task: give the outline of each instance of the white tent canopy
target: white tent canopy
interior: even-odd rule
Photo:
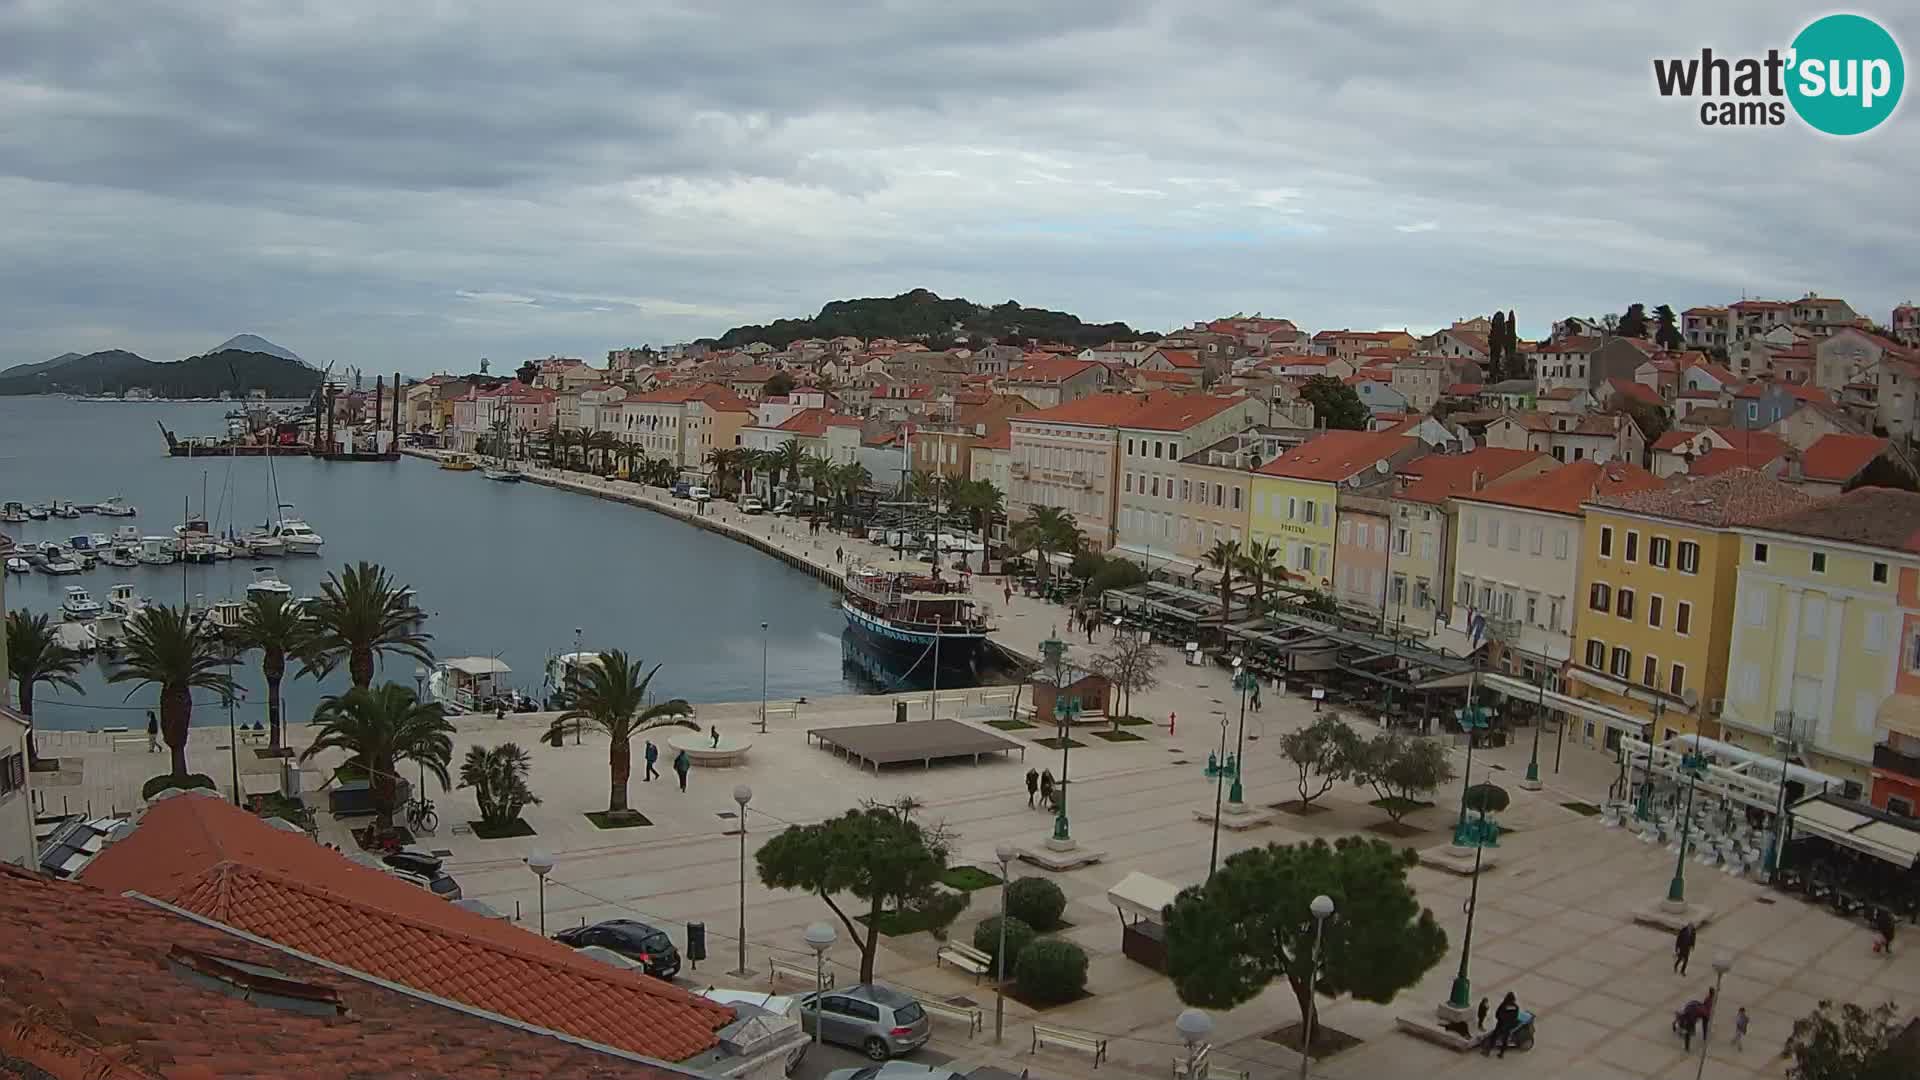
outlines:
[[[1129,915],[1136,919],[1158,923],[1162,920],[1164,908],[1173,903],[1182,887],[1134,870],[1108,891],[1107,896],[1124,917]]]
[[[1911,868],[1920,857],[1920,831],[1864,814],[1823,796],[1817,795],[1795,804],[1791,809],[1793,832],[1818,836],[1831,842],[1905,868]]]

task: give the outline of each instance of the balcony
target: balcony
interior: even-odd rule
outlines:
[[[1873,768],[1894,773],[1913,779],[1920,780],[1920,752],[1908,752],[1894,748],[1884,743],[1874,746],[1872,761]]]

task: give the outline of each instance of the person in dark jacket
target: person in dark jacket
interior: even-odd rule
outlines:
[[[151,710],[147,711],[148,724],[147,728],[149,739],[149,752],[154,753],[159,751],[160,731],[159,726],[155,712]]]
[[[1486,1028],[1488,1015],[1491,1007],[1489,998],[1483,997],[1477,1009],[1477,1029],[1484,1031]]]
[[[1697,941],[1697,933],[1693,924],[1688,923],[1677,933],[1675,943],[1675,955],[1673,971],[1686,976],[1688,961]]]
[[[1055,784],[1054,779],[1049,769],[1042,772],[1039,782],[1039,790],[1042,809],[1051,809]]]
[[[685,750],[680,750],[673,761],[672,766],[678,777],[679,783],[679,790],[683,793],[686,789],[688,776],[691,766],[691,761]]]
[[[645,769],[643,781],[649,781],[660,776],[656,767],[659,754],[658,747],[649,739],[645,744],[643,758],[644,756]]]
[[[1495,1018],[1494,1029],[1482,1045],[1483,1057],[1497,1047],[1499,1057],[1504,1058],[1504,1054],[1513,1032],[1518,1025],[1520,1010],[1514,992],[1508,992],[1494,1014]]]
[[[1034,807],[1039,785],[1039,775],[1037,770],[1030,768],[1026,774],[1025,781],[1028,794],[1028,803],[1030,809]]]

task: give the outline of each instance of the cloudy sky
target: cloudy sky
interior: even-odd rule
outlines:
[[[1288,4],[1274,0],[838,0],[567,0],[563,3],[246,0],[0,0],[0,366],[116,346],[171,360],[252,330],[320,362],[421,373],[558,353],[600,359],[609,347],[714,334],[736,323],[814,312],[825,300],[926,288],[983,302],[1018,301],[1156,329],[1237,311],[1285,315],[1307,327],[1432,325],[1512,306],[1529,334],[1564,314],[1819,291],[1846,297],[1875,318],[1920,292],[1920,119],[1911,103],[1872,136],[1828,140],[1801,126],[1718,130],[1652,90],[1651,57],[1781,48],[1823,6],[1775,2],[1554,5],[1415,0]],[[1906,43],[1920,42],[1920,16],[1885,5],[1874,14]]]

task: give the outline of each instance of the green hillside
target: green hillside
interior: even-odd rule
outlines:
[[[1136,332],[1124,323],[1086,324],[1070,313],[1024,307],[1013,300],[990,308],[961,298],[944,299],[922,288],[890,298],[868,298],[832,301],[811,318],[777,320],[769,325],[745,325],[732,328],[714,341],[720,347],[739,347],[759,340],[783,349],[797,339],[850,335],[865,340],[876,338],[924,341],[936,347],[971,341],[981,343],[1004,340],[1022,342],[1029,340],[1087,346],[1117,339],[1154,339],[1158,334]]]
[[[275,399],[308,397],[321,380],[320,372],[304,364],[257,352],[226,350],[173,362],[155,362],[123,350],[111,350],[65,359],[27,372],[0,374],[0,396],[63,393],[82,395],[120,394],[139,388],[163,398],[216,397],[224,390],[240,397],[259,388]]]

